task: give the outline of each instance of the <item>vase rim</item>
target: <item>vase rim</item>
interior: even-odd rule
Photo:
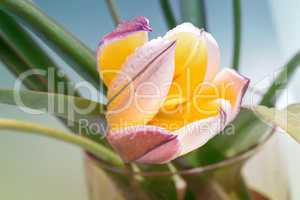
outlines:
[[[198,173],[202,173],[219,168],[229,166],[237,162],[246,160],[260,149],[260,147],[264,145],[271,137],[275,131],[276,127],[277,126],[272,126],[270,130],[268,131],[269,133],[256,144],[249,148],[249,149],[227,159],[214,163],[203,166],[196,167],[187,169],[179,170],[175,172],[167,171],[163,171],[141,172],[133,172],[127,169],[117,167],[113,166],[101,161],[92,155],[86,152],[85,155],[85,159],[86,159],[93,162],[98,165],[105,170],[108,170],[114,173],[133,175],[137,175],[146,177],[147,176],[162,176],[183,175],[189,175]]]

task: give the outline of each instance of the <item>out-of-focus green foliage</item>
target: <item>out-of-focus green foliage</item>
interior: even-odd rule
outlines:
[[[100,88],[102,85],[99,79],[98,73],[96,69],[96,58],[94,52],[85,45],[52,19],[44,14],[34,3],[28,0],[0,0],[0,8],[16,16],[23,21],[42,39],[53,48],[54,51],[59,55],[82,77],[96,88]]]
[[[206,13],[205,11],[206,11],[205,7],[204,0],[180,0],[181,22],[190,22],[200,28],[205,28],[203,29],[207,30]]]

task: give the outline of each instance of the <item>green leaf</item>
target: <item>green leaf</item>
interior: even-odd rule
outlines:
[[[17,77],[24,72],[29,69],[29,66],[15,54],[15,53],[4,41],[0,39],[0,59],[7,68]],[[40,79],[34,76],[31,76],[24,79],[23,84],[27,87],[33,90],[40,90],[42,91],[47,90],[47,87],[41,83]]]
[[[234,30],[234,34],[233,38],[234,38],[233,50],[232,67],[236,70],[240,69],[239,68],[240,60],[241,42],[241,5],[241,1],[239,0],[233,0],[233,18]]]
[[[254,107],[254,111],[265,120],[280,127],[293,137],[294,139],[300,143],[300,104],[291,104],[293,105],[289,105],[286,109],[279,110],[275,108],[270,108],[263,106],[258,106]]]
[[[182,22],[190,22],[200,28],[205,28],[203,29],[207,30],[206,17],[206,16],[204,0],[181,0],[180,2],[181,14]]]
[[[57,83],[61,83],[63,82],[65,86],[63,93],[67,93],[68,87],[65,87],[69,84],[69,80],[64,76],[57,76],[56,72],[60,69],[57,65],[41,46],[33,39],[31,35],[10,16],[4,12],[0,10],[0,37],[2,41],[3,45],[7,46],[8,50],[1,50],[12,56],[17,57],[16,59],[23,63],[23,64],[8,65],[18,71],[17,76],[18,76],[27,71],[33,68],[36,72],[40,69],[46,75],[33,75],[37,80],[35,84],[38,85],[42,85],[43,90],[47,90],[49,84],[48,81],[48,73],[53,72],[53,84],[57,87]],[[15,61],[12,58],[8,60]],[[9,54],[8,51],[12,51]],[[52,89],[57,89],[56,87]]]
[[[20,107],[25,108],[29,112],[38,113],[34,111],[40,111],[44,113],[48,113],[56,116],[61,117],[71,122],[77,122],[83,119],[97,119],[103,117],[105,111],[105,107],[101,104],[97,102],[87,99],[79,97],[53,93],[41,92],[26,90],[21,90],[19,91],[11,89],[0,89],[0,103],[4,104],[20,106]]]
[[[293,76],[294,75],[297,68],[300,64],[300,51],[293,56],[283,68],[282,70],[274,80],[272,84],[264,95],[260,103],[262,105],[264,105],[270,107],[274,106],[275,103],[278,98],[283,91],[283,90],[287,85],[290,81]]]
[[[35,114],[48,113],[62,119],[66,126],[72,129],[75,134],[83,135],[99,143],[106,144],[106,140],[102,139],[105,135],[106,131],[106,122],[104,114],[106,108],[101,104],[91,100],[79,97],[71,96],[60,94],[42,92],[38,92],[27,90],[23,90],[17,91],[10,89],[0,89],[0,103],[5,104],[11,105],[15,105],[20,107],[26,112],[31,114]]]
[[[70,33],[66,31],[63,27],[58,24],[52,19],[46,15],[37,7],[30,1],[26,0],[0,0],[0,8],[5,10],[17,16],[27,24],[43,39],[60,55],[61,55],[64,60],[70,64],[78,74],[97,88],[99,88],[101,84],[100,82],[98,73],[96,69],[96,58],[94,52],[76,38]]]
[[[122,166],[124,165],[121,159],[113,152],[101,145],[88,139],[81,136],[74,135],[63,130],[56,129],[47,127],[32,123],[14,120],[4,119],[0,119],[0,130],[16,130],[20,133],[24,133],[35,134],[49,137],[57,139],[69,143],[74,144],[80,147],[89,152],[98,158],[111,164],[118,166]],[[0,133],[8,133],[5,131],[1,131]]]
[[[23,85],[32,90],[45,91],[51,90],[51,92],[62,93],[66,94],[71,93],[75,95],[78,95],[67,78],[59,76],[57,74],[58,67],[51,58],[44,50],[23,27],[18,24],[11,16],[0,10],[0,59],[9,70],[17,77],[21,76],[24,73],[34,69],[34,71],[40,70],[50,72],[42,76],[30,75],[22,81]],[[68,122],[66,118],[57,118],[75,133],[81,132],[85,135],[94,140],[103,143],[103,140],[99,141],[99,135],[90,133],[90,131],[86,132],[80,128],[80,124],[76,123],[72,125]],[[48,76],[53,77],[53,82],[48,82]],[[64,87],[58,87],[63,84]]]
[[[273,129],[261,120],[250,110],[246,109],[242,109],[238,116],[236,118],[231,124],[227,126],[225,130],[212,139],[206,144],[202,147],[184,157],[188,160],[189,164],[196,166],[205,165],[214,163],[219,162],[247,151],[252,148],[259,144],[267,138],[273,133]]]
[[[174,28],[177,24],[172,8],[169,0],[160,0],[160,5],[165,18],[165,20],[167,24],[169,29],[170,29]]]

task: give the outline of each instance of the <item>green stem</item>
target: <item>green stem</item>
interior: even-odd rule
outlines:
[[[30,67],[19,57],[16,54],[0,37],[0,59],[7,68],[10,71],[17,77],[18,77],[23,73],[30,69]],[[46,82],[41,80],[40,78],[34,76],[30,76],[23,80],[22,84],[26,86],[28,88],[32,90],[41,91],[47,91],[48,88]],[[70,128],[74,133],[78,132],[76,126],[72,126],[72,127],[68,126],[68,121],[65,119],[57,116],[60,121],[64,123],[66,127]],[[88,136],[91,134],[87,134]]]
[[[233,13],[234,31],[234,35],[233,39],[234,41],[232,66],[235,70],[237,70],[239,69],[240,59],[240,55],[241,37],[241,4],[240,0],[233,0]]]
[[[192,23],[198,27],[207,30],[206,15],[205,8],[205,4],[204,0],[182,0],[180,1],[180,5],[181,17],[183,22],[187,21]]]
[[[56,72],[60,70],[56,63],[52,59],[45,51],[32,37],[29,33],[10,16],[4,12],[0,10],[0,39],[4,41],[8,47],[22,61],[26,65],[17,65],[14,67],[19,68],[20,66],[20,74],[28,70],[37,69],[41,70],[46,73],[50,73],[49,69],[55,69],[53,79],[55,87],[60,83],[64,83],[64,93],[68,93],[67,89],[70,82],[65,76],[57,76]],[[47,75],[43,76],[39,75],[32,75],[40,80],[38,84],[43,84],[47,91],[48,83]],[[56,87],[52,89],[56,89]]]
[[[58,53],[62,55],[66,62],[68,62],[73,69],[76,71],[86,80],[97,88],[101,87],[100,86],[99,77],[98,73],[96,69],[96,59],[94,53],[90,49],[77,39],[70,33],[66,31],[63,27],[59,25],[55,22],[51,18],[47,16],[37,7],[30,1],[26,0],[0,0],[0,8],[8,11],[17,16],[31,26],[38,34],[41,38],[46,40]]]
[[[70,94],[77,96],[80,96],[78,92],[74,89],[72,84],[66,77],[56,76],[56,72],[58,72],[59,68],[45,50],[40,46],[29,32],[24,28],[11,16],[0,9],[0,59],[9,70],[17,77],[29,70],[35,69],[39,69],[47,71],[50,68],[55,68],[53,80],[53,86],[49,85],[47,75],[39,76],[33,75],[24,79],[22,83],[29,89],[47,92],[49,90],[49,86],[53,87],[53,92],[57,93]],[[74,133],[78,133],[78,126],[75,122],[72,126],[67,119],[56,116],[61,121]],[[93,140],[101,143],[105,140],[101,140],[93,134],[86,133],[85,128],[84,130],[80,130],[84,136],[88,137]],[[59,89],[59,84],[63,83],[64,88]],[[43,102],[40,98],[38,102]]]
[[[205,4],[204,0],[200,0],[199,3],[199,27],[201,27],[205,29],[205,30],[209,30],[208,29],[206,21],[206,13]]]
[[[54,68],[55,72],[53,82],[53,92],[57,92],[67,94],[72,93],[72,95],[79,95],[79,93],[72,88],[69,81],[66,77],[56,76],[56,72],[58,72],[59,68],[56,64],[43,48],[38,44],[30,33],[17,23],[15,19],[6,13],[0,10],[0,59],[7,68],[9,70],[17,77],[18,77],[29,70],[38,69],[48,72],[48,68]],[[48,91],[50,85],[48,83],[47,75],[44,76],[33,75],[26,77],[22,82],[26,87],[32,90],[44,91]],[[77,132],[77,128],[74,126],[67,126],[68,120],[58,117],[63,123],[75,133]],[[62,83],[64,84],[63,91],[62,89],[58,90],[59,89],[58,84]]]
[[[295,74],[295,71],[300,64],[300,51],[293,56],[283,68],[282,70],[275,79],[272,84],[267,91],[263,97],[260,103],[261,104],[270,107],[274,106],[275,103],[277,99],[277,97],[279,97],[283,90],[289,82],[294,74]]]
[[[115,4],[113,0],[106,0],[108,8],[112,17],[114,21],[116,27],[121,21],[121,20],[118,14]]]
[[[169,0],[160,0],[160,5],[164,15],[166,21],[169,28],[169,29],[174,28],[177,24],[174,14],[172,10],[172,8],[170,4]]]
[[[116,166],[122,166],[124,165],[122,161],[116,154],[104,147],[97,143],[83,137],[79,136],[60,130],[39,125],[32,123],[19,121],[15,120],[5,119],[0,119],[0,129],[5,130],[13,130],[20,131],[23,133],[36,134],[46,136],[64,141],[65,142],[77,145],[90,153],[94,155],[98,158]]]
[[[14,52],[1,38],[0,41],[0,59],[7,68],[17,77],[22,73],[29,69],[29,68]],[[37,77],[30,76],[23,81],[23,84],[27,87],[33,90],[37,90],[42,91],[46,90],[47,88],[45,85],[41,84],[40,79],[35,78]]]

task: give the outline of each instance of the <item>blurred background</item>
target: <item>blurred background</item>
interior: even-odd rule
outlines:
[[[51,139],[14,133],[0,135],[0,199],[18,200],[51,199],[61,199],[84,200],[88,199],[85,183],[84,169],[82,152],[78,148]],[[300,0],[242,0],[242,32],[241,72],[252,79],[251,85],[259,88],[261,81],[284,65],[289,58],[300,49],[300,15],[299,11],[300,5]],[[296,200],[300,198],[300,175],[298,171],[300,167],[300,149],[295,142],[282,133],[277,133],[276,135],[256,158],[251,161],[245,171],[249,184],[267,191],[277,189],[274,193],[279,193],[283,187],[288,186],[290,193],[290,199]],[[102,36],[114,28],[114,24],[108,11],[104,0],[74,0],[70,1],[52,0],[33,0],[46,13],[60,23],[94,50]],[[230,67],[232,51],[232,0],[206,0],[208,31],[212,33],[220,45],[222,61],[221,67]],[[158,0],[149,1],[143,0],[116,0],[121,19],[130,19],[136,16],[142,15],[149,18],[153,31],[149,36],[153,38],[162,35],[168,30],[160,9]],[[61,124],[52,117],[47,115],[39,115],[31,116],[13,107],[5,105],[0,105],[1,117],[33,121],[50,126],[64,128]],[[278,102],[279,106],[299,100],[300,96],[299,92],[300,86],[300,71],[298,71],[288,89]],[[14,78],[0,62],[0,88],[9,88],[14,86]],[[179,1],[171,0],[176,15],[179,16]],[[274,176],[280,177],[285,186],[281,186],[275,181]],[[56,59],[61,66],[66,65],[62,60]]]

